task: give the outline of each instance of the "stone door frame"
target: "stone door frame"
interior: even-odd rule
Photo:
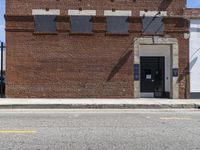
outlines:
[[[171,73],[171,82],[170,98],[174,99],[178,99],[179,97],[179,88],[178,75],[174,75],[173,72],[173,70],[178,70],[179,66],[179,51],[178,40],[175,38],[171,38],[153,37],[146,37],[144,38],[135,38],[134,41],[134,65],[140,64],[140,57],[139,53],[140,49],[140,45],[170,45],[171,49],[171,67],[170,65]],[[140,98],[140,81],[134,80],[134,98]]]

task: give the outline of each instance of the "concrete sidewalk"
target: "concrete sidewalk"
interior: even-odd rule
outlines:
[[[184,100],[180,100],[158,99],[10,99],[6,98],[8,99],[1,99],[0,102],[0,109],[200,109],[200,100],[194,100],[188,99]]]

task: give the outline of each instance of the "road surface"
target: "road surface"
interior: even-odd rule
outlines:
[[[194,110],[189,110],[0,110],[0,150],[200,150],[200,110]]]

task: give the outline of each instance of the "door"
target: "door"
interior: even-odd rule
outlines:
[[[163,57],[141,57],[140,60],[141,67],[140,69],[141,71],[140,76],[141,82],[140,86],[141,96],[144,97],[145,97],[145,93],[147,95],[150,95],[146,97],[151,97],[160,98],[164,97],[164,93],[165,93],[164,89],[165,69],[165,58]]]

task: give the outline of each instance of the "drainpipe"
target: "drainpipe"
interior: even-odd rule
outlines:
[[[4,79],[3,74],[3,50],[4,46],[2,41],[1,43],[1,74],[0,72],[1,80],[0,82],[1,86],[1,97],[2,99],[4,95],[3,94],[3,77]]]

